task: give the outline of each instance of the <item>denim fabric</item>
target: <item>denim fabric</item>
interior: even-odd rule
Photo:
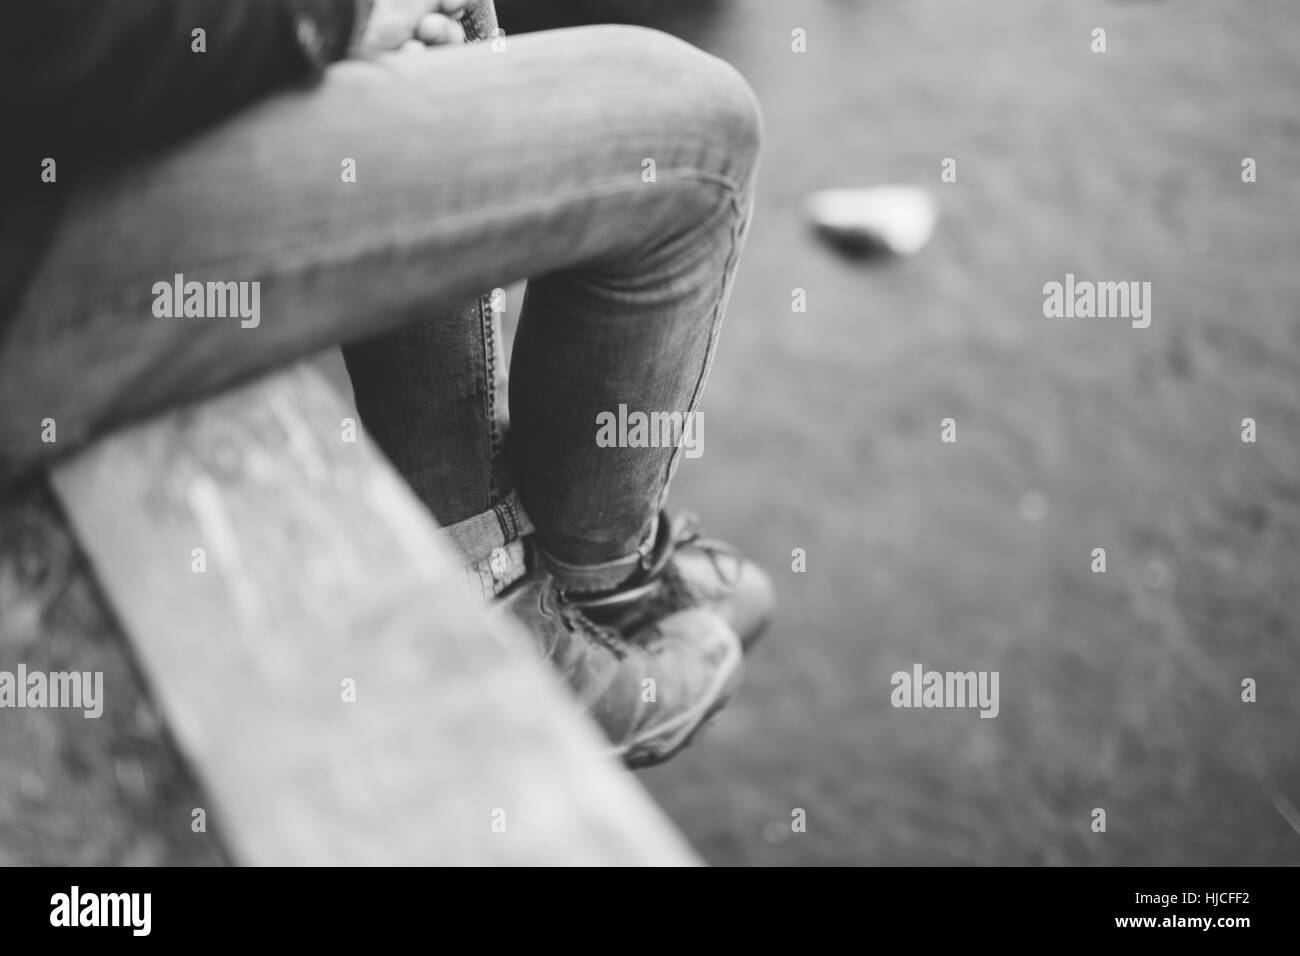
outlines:
[[[590,27],[334,65],[315,89],[276,94],[184,144],[92,181],[77,192],[0,345],[0,481],[112,427],[328,346],[343,344],[364,424],[442,524],[457,528],[467,563],[522,557],[515,540],[530,529],[566,587],[596,590],[619,582],[641,561],[682,449],[597,447],[596,415],[619,408],[686,413],[697,411],[750,213],[760,125],[752,93],[731,67],[673,38],[635,27]],[[158,318],[152,313],[153,285],[178,273],[197,281],[260,281],[261,320],[254,328],[228,318]],[[499,331],[483,290],[530,278],[510,367],[508,428]],[[58,443],[40,441],[44,418],[58,421]],[[356,183],[341,182],[340,165],[355,159]]]

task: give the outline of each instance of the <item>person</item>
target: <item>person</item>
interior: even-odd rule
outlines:
[[[497,610],[521,620],[626,761],[635,766],[661,761],[689,742],[737,689],[743,653],[771,616],[771,581],[753,564],[664,509],[683,443],[611,448],[595,440],[598,416],[621,408],[696,416],[751,215],[762,123],[752,91],[732,67],[678,40],[644,28],[597,26],[505,37],[489,0],[44,0],[15,9],[0,45],[0,104],[8,130],[0,180],[0,481],[14,480],[105,431],[327,347],[341,344],[363,425],[442,524]],[[484,290],[528,279],[507,381],[497,313]],[[57,442],[41,441],[46,422],[57,422]]]

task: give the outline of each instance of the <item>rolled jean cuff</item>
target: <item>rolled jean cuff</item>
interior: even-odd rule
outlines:
[[[533,524],[515,493],[511,492],[490,509],[442,529],[443,536],[460,555],[468,583],[472,591],[489,601],[523,576],[527,570],[526,552],[521,538],[533,532]]]
[[[611,560],[594,564],[575,565],[563,561],[546,551],[543,546],[535,542],[534,548],[541,561],[563,591],[575,593],[593,593],[611,590],[626,582],[637,570],[646,567],[658,534],[659,518],[656,514],[639,548],[630,554]]]
[[[465,565],[463,569],[467,586],[472,596],[488,603],[526,575],[528,568],[527,552],[522,540],[516,540],[494,548],[489,557]]]

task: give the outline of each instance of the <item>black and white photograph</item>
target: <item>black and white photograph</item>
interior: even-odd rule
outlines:
[[[1104,878],[1106,893],[1069,892],[1069,917],[1118,937],[1156,927],[1247,939],[1281,915],[1252,884],[1300,862],[1300,7],[1286,0],[251,0],[16,0],[0,18],[0,868],[40,893],[5,922],[45,930],[105,928],[104,939],[187,933],[181,911],[158,895],[191,872],[237,889],[272,867],[850,867],[934,873],[970,893]]]

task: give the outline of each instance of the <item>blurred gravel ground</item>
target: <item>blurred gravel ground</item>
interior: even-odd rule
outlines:
[[[212,825],[199,834],[192,830],[192,810],[208,804],[171,743],[163,721],[131,659],[122,636],[86,569],[85,560],[60,521],[51,495],[43,487],[29,486],[0,507],[0,670],[15,672],[20,662],[31,672],[103,671],[104,705],[101,717],[87,720],[80,709],[6,709],[0,713],[0,865],[212,865],[228,860]]]

